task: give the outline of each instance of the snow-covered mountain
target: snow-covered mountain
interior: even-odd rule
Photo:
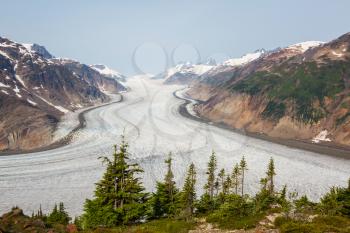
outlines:
[[[90,67],[94,69],[104,76],[112,78],[122,82],[124,82],[126,81],[126,77],[120,73],[112,69],[111,69],[105,65],[101,64],[96,64],[94,65],[90,65]]]
[[[117,80],[102,74],[89,66],[70,59],[55,58],[42,46],[35,44],[23,44],[14,42],[5,38],[0,38],[0,146],[0,150],[31,149],[40,146],[50,144],[53,132],[57,123],[63,114],[75,110],[84,106],[89,106],[97,103],[106,102],[109,98],[105,92],[117,92],[125,89]]]
[[[266,50],[262,49],[258,50],[253,53],[248,53],[239,58],[235,58],[227,60],[228,61],[223,62],[223,65],[230,66],[239,66],[244,65],[252,61],[257,59],[262,56],[262,55],[266,53]]]
[[[325,43],[326,42],[316,41],[305,41],[307,42],[303,42],[291,45],[285,48],[288,49],[293,50],[297,50],[301,52],[304,52],[309,49],[312,48],[319,46]]]
[[[189,83],[197,78],[214,67],[213,63],[216,63],[212,60],[206,64],[192,64],[191,62],[181,63],[177,64],[177,65],[166,70],[165,72],[161,73],[154,77],[155,78],[160,79],[164,79],[164,83],[169,84],[185,84]]]

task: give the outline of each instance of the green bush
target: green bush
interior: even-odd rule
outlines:
[[[218,224],[220,228],[231,229],[240,229],[242,228],[247,229],[255,227],[257,223],[261,220],[264,214],[262,213],[256,213],[256,209],[254,200],[239,196],[239,195],[232,194],[227,196],[224,202],[219,209],[215,211],[207,217],[207,221]]]

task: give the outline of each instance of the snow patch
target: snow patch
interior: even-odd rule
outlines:
[[[5,84],[1,82],[0,83],[0,87],[2,87],[9,88],[10,86]]]
[[[15,87],[13,90],[14,92],[18,94],[20,91],[20,90],[17,86],[16,84]]]
[[[332,51],[332,54],[336,56],[337,57],[342,57],[343,55],[343,54],[335,52],[336,51]]]
[[[32,48],[33,44],[31,44],[23,43],[22,46],[26,48],[28,51],[32,51]]]
[[[90,67],[95,70],[99,72],[101,74],[108,76],[123,76],[120,73],[104,65],[99,64],[97,65],[91,65]]]
[[[318,41],[305,41],[307,42],[303,42],[288,46],[287,49],[291,49],[300,50],[302,52],[304,52],[309,49],[315,47],[319,46],[323,44],[324,44],[324,42]]]
[[[16,48],[15,44],[11,43],[13,44],[6,44],[6,42],[2,43],[0,43],[0,47],[9,47]]]
[[[55,105],[52,103],[48,101],[42,97],[37,95],[39,98],[51,106],[64,113],[68,113],[70,111],[64,108],[65,107]]]
[[[8,95],[10,94],[5,90],[2,90],[0,91],[4,93]]]
[[[20,76],[16,74],[15,76],[17,80],[21,83],[23,87],[27,87],[26,86],[21,76]]]
[[[13,59],[9,56],[8,55],[8,54],[0,50],[0,54],[5,57],[11,61],[13,61]]]
[[[240,58],[238,58],[230,59],[224,62],[223,65],[234,66],[240,66],[248,63],[257,59],[266,52],[264,50],[260,50],[257,52],[253,53],[249,53],[245,55]]]
[[[328,137],[327,139],[328,133],[328,131],[326,130],[324,130],[322,131],[312,139],[312,142],[317,143],[322,142],[320,141],[325,141],[329,142],[331,141]]]
[[[27,99],[28,103],[29,103],[34,106],[35,106],[37,105],[38,104],[33,101],[29,99]]]
[[[207,72],[213,68],[215,66],[210,65],[200,64],[195,65],[190,63],[191,62],[189,62],[185,63],[179,64],[174,67],[170,68],[165,72],[164,79],[168,79],[172,76],[177,73],[186,74],[194,74],[198,76],[199,76]]]

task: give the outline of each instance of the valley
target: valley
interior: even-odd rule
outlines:
[[[275,159],[276,167],[276,185],[279,189],[286,183],[290,191],[296,191],[300,194],[307,194],[312,200],[316,200],[333,185],[346,186],[350,168],[350,160],[339,157],[333,157],[280,145],[223,129],[215,126],[183,117],[178,111],[179,107],[184,101],[176,98],[172,93],[185,87],[180,85],[164,85],[161,80],[154,80],[141,76],[136,76],[128,79],[127,84],[132,90],[123,94],[123,101],[100,107],[85,113],[86,127],[80,130],[74,135],[71,144],[51,150],[26,154],[20,154],[0,157],[0,190],[2,194],[0,208],[2,212],[8,211],[11,206],[18,205],[26,212],[30,213],[41,205],[44,211],[52,209],[52,203],[63,201],[72,216],[81,214],[85,198],[92,198],[94,185],[101,177],[104,168],[98,158],[103,155],[110,155],[113,144],[118,143],[123,133],[130,144],[131,159],[139,163],[145,171],[142,179],[148,191],[153,191],[156,180],[162,179],[166,169],[161,165],[169,152],[173,153],[174,176],[180,187],[184,179],[186,168],[191,162],[195,162],[198,169],[198,188],[204,185],[207,159],[213,149],[217,154],[219,166],[229,169],[231,165],[239,161],[244,154],[248,163],[247,182],[247,192],[254,193],[259,189],[259,180],[265,171],[265,165],[271,156]]]

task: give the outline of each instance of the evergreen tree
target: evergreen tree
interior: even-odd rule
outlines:
[[[287,185],[284,185],[281,191],[280,196],[280,197],[282,200],[286,200],[287,189]]]
[[[241,194],[243,197],[244,193],[244,187],[245,171],[247,171],[248,170],[246,160],[245,162],[245,157],[243,156],[240,162],[240,166],[241,178]]]
[[[196,174],[195,167],[193,163],[189,166],[189,167],[181,195],[185,214],[187,220],[192,218],[194,211],[194,205],[196,198],[195,183],[196,185]]]
[[[206,194],[208,194],[211,201],[213,200],[214,196],[214,192],[216,179],[215,174],[217,167],[217,161],[216,157],[215,152],[212,152],[210,159],[208,163],[207,173],[206,174],[208,175],[207,182],[204,187]]]
[[[232,174],[232,185],[234,189],[235,194],[238,194],[238,189],[240,182],[240,177],[241,173],[240,168],[238,164],[237,162],[233,169]]]
[[[234,189],[235,194],[238,194],[238,189],[240,182],[240,168],[238,164],[237,162],[233,169],[232,174],[232,185]]]
[[[267,177],[267,178],[269,185],[268,189],[270,194],[273,194],[274,190],[274,176],[276,175],[275,171],[275,167],[273,158],[271,157],[268,165],[268,169],[266,173]]]
[[[174,197],[177,192],[176,186],[175,185],[174,176],[172,170],[172,163],[171,152],[169,155],[169,158],[165,160],[165,162],[167,165],[167,172],[164,181],[166,188],[167,191],[169,196],[169,200],[171,205],[174,205]]]
[[[67,225],[71,219],[66,211],[63,203],[61,202],[60,202],[58,207],[56,203],[51,213],[48,215],[47,220],[48,224],[52,225],[54,224],[58,224]]]
[[[219,183],[217,178],[216,177],[217,162],[215,152],[213,151],[209,159],[208,165],[206,173],[208,177],[207,176],[207,181],[204,187],[205,192],[201,197],[199,201],[196,206],[199,213],[206,213],[211,210],[215,209],[215,207],[214,192],[218,190],[218,185]]]
[[[150,208],[151,208],[149,216],[151,218],[159,218],[165,216],[171,217],[175,215],[178,208],[178,202],[177,198],[178,194],[178,190],[176,187],[172,170],[172,161],[171,154],[169,154],[169,158],[165,160],[167,167],[167,171],[165,175],[164,182],[157,182],[156,192],[152,196],[150,200]]]
[[[224,193],[225,186],[224,188],[225,182],[225,169],[221,169],[218,175],[219,185],[221,188],[221,193]]]
[[[98,226],[113,226],[135,222],[143,218],[145,211],[145,201],[147,197],[138,175],[144,171],[136,164],[128,164],[128,145],[122,136],[122,141],[119,150],[114,146],[113,158],[101,157],[103,162],[107,164],[107,167],[102,179],[96,184],[95,197],[93,200],[86,200],[84,207],[83,221],[84,227],[91,228]]]
[[[230,194],[230,189],[232,185],[232,181],[230,176],[228,175],[227,175],[225,180],[223,188],[223,192],[225,196],[229,194]]]
[[[260,180],[261,188],[261,192],[267,192],[267,185],[268,181],[267,178],[261,178]]]

